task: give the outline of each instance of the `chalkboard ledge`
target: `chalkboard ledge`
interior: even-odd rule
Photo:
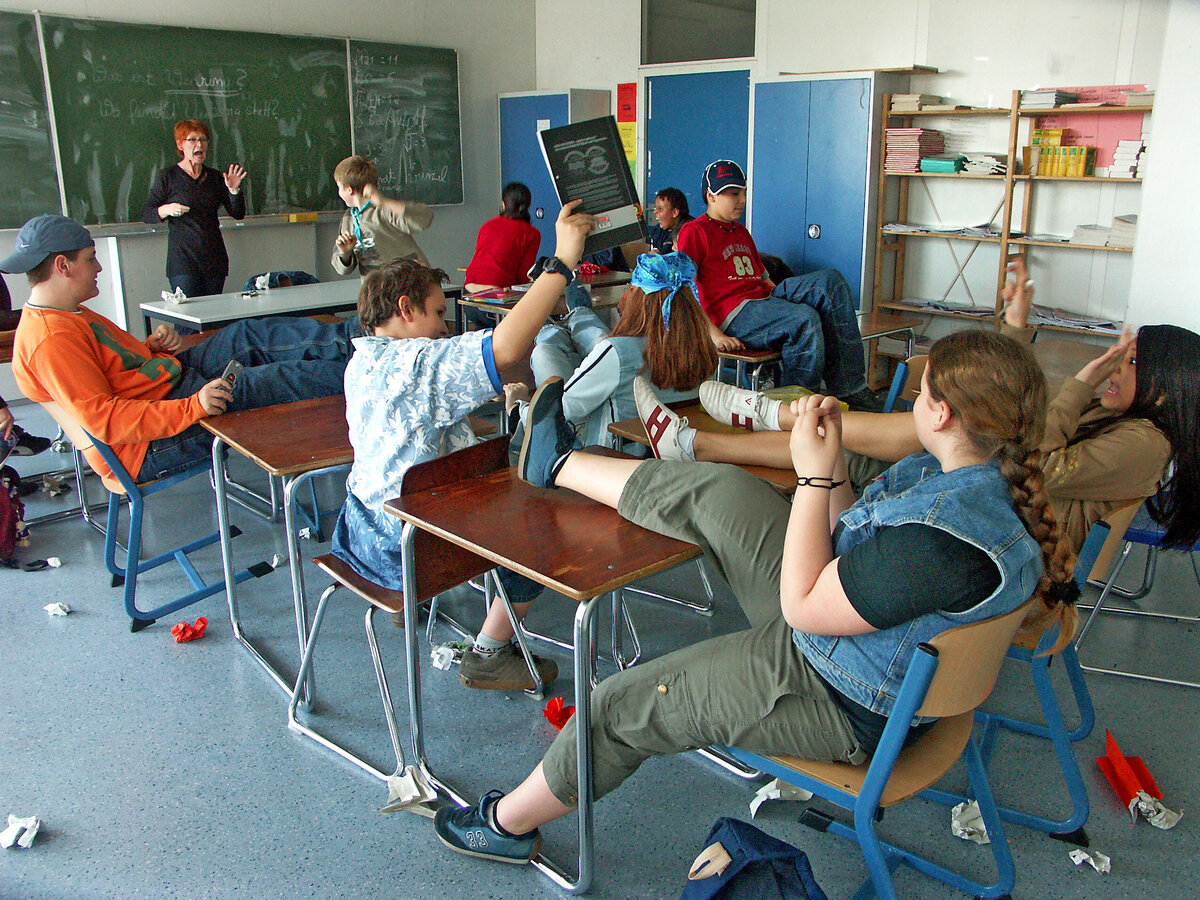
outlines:
[[[339,222],[343,214],[341,211],[320,211],[316,223],[310,222],[291,223],[287,214],[280,214],[249,216],[240,221],[225,216],[219,219],[221,229],[227,231],[268,226],[294,226],[298,227],[329,222]],[[121,237],[161,234],[167,234],[168,224],[150,225],[143,223],[121,224],[89,225],[88,229],[94,238]]]

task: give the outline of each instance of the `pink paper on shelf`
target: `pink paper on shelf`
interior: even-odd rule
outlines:
[[[1119,140],[1140,140],[1143,130],[1143,118],[1145,110],[1132,109],[1127,113],[1107,113],[1091,115],[1080,113],[1067,116],[1050,115],[1039,117],[1037,127],[1070,129],[1072,146],[1097,146],[1096,166],[1107,168],[1113,164],[1113,155]],[[1103,102],[1118,106],[1125,105],[1124,91],[1145,91],[1145,84],[1105,85],[1061,88],[1078,94],[1079,102]]]

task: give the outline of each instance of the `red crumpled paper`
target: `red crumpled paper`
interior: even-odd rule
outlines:
[[[563,697],[553,697],[547,703],[544,709],[544,717],[560,732],[575,712],[574,705],[564,707]]]
[[[577,271],[579,275],[585,278],[593,277],[610,271],[607,267],[587,261],[583,261],[577,267]]]
[[[208,622],[205,617],[199,617],[193,625],[185,621],[178,623],[172,627],[171,632],[174,635],[176,643],[189,642],[198,639],[204,635]]]

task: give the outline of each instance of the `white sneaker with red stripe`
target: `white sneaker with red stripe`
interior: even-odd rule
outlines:
[[[704,410],[718,422],[753,431],[763,431],[778,430],[778,411],[781,401],[774,400],[761,393],[743,389],[728,384],[710,380],[702,383],[699,389],[699,397]]]
[[[646,431],[650,448],[655,458],[678,461],[696,461],[691,451],[692,440],[685,440],[693,430],[689,427],[687,418],[680,417],[659,400],[649,380],[642,376],[637,376],[633,383],[633,391],[638,413]]]

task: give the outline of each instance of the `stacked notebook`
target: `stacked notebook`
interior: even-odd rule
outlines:
[[[1133,214],[1115,216],[1106,242],[1108,246],[1132,249],[1134,245],[1138,216]]]
[[[886,128],[885,170],[889,172],[904,173],[914,173],[920,171],[920,162],[923,157],[936,156],[944,152],[944,136],[936,130],[911,127],[913,128]]]
[[[1131,178],[1140,177],[1140,167],[1144,161],[1148,135],[1144,134],[1140,139],[1119,140],[1113,155],[1113,161],[1108,170],[1108,178]]]
[[[1070,240],[1071,243],[1095,246],[1105,246],[1111,232],[1109,227],[1096,224],[1082,224],[1076,226]]]
[[[942,96],[919,93],[906,93],[904,94],[893,94],[891,98],[891,113],[901,113],[918,111],[932,105],[940,105],[944,102]]]
[[[1007,155],[977,152],[968,152],[965,156],[964,170],[965,174],[986,175],[1007,175]]]
[[[1047,109],[1078,101],[1078,97],[1076,93],[1059,89],[1037,89],[1033,90],[1022,90],[1021,95],[1021,106],[1025,109]]]

